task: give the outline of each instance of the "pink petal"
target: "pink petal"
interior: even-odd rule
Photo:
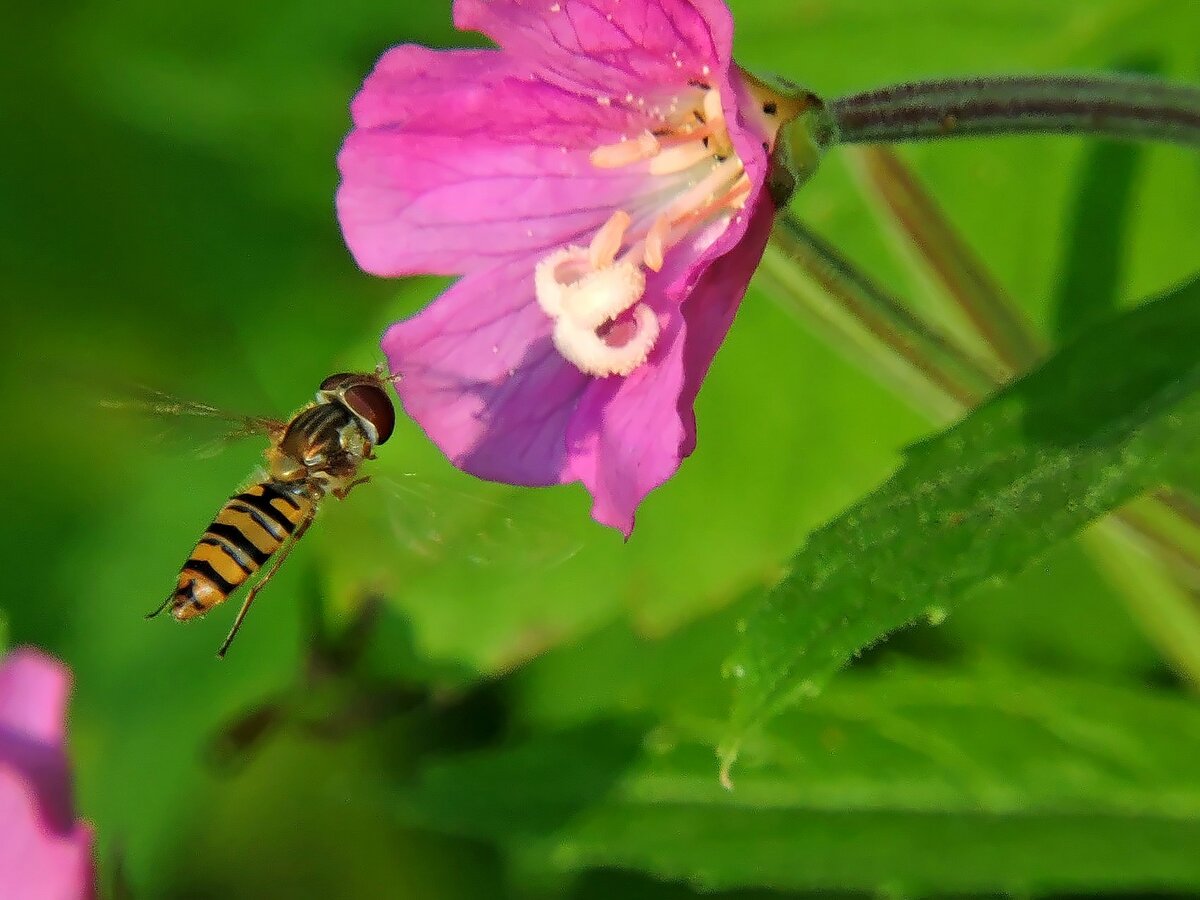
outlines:
[[[672,304],[683,300],[682,316],[671,315],[648,362],[626,378],[596,380],[584,394],[567,435],[572,459],[566,480],[580,479],[594,497],[593,519],[631,535],[637,507],[648,493],[669,479],[695,447],[694,401],[713,358],[729,329],[770,232],[775,209],[764,201],[734,222],[707,252],[661,290]]]
[[[59,744],[64,740],[66,708],[71,686],[71,677],[66,667],[51,657],[32,648],[18,648],[10,653],[0,666],[0,730],[47,744]]]
[[[342,179],[337,196],[338,214],[347,243],[360,266],[375,275],[394,276],[416,273],[459,274],[494,265],[500,260],[587,238],[620,205],[645,185],[646,175],[624,170],[595,168],[588,157],[596,145],[642,129],[629,124],[636,117],[522,76],[513,61],[496,51],[437,52],[404,45],[386,53],[353,104],[356,126],[338,156]]]
[[[730,246],[722,246],[727,236],[713,248],[722,254],[711,262],[684,302],[682,311],[687,323],[687,344],[684,362],[686,377],[678,402],[678,411],[684,426],[685,438],[680,450],[681,457],[689,456],[695,450],[696,432],[694,404],[702,382],[732,323],[751,278],[763,255],[774,223],[775,208],[760,187],[759,197],[752,199],[743,231]]]
[[[375,275],[396,276],[416,273],[461,274],[492,266],[505,259],[543,253],[547,247],[576,242],[585,244],[616,208],[633,195],[645,177],[592,167],[584,151],[565,152],[543,146],[499,144],[483,138],[467,143],[453,137],[403,134],[383,131],[356,131],[348,137],[339,159],[344,178],[336,202],[345,238],[360,267]]]
[[[33,649],[17,649],[0,664],[0,897],[45,898],[80,898],[94,896],[91,829],[74,821],[71,803],[71,780],[63,744],[66,706],[71,676],[61,664]]]
[[[403,376],[396,388],[406,411],[456,465],[482,478],[524,485],[557,484],[565,464],[566,448],[563,436],[579,395],[590,380],[561,357],[550,340],[550,321],[533,298],[533,260],[525,259],[464,277],[420,314],[392,326],[381,341],[392,369]]]
[[[80,823],[63,832],[49,827],[42,816],[37,796],[31,784],[0,759],[0,897],[33,900],[67,900],[94,897],[93,861],[92,854],[93,836],[90,828]]]
[[[654,104],[692,77],[716,84],[727,100],[730,134],[752,180],[759,182],[766,167],[760,137],[750,132],[736,112],[728,62],[732,25],[723,4],[593,4],[570,2],[562,7],[566,17],[600,16],[606,29],[623,26],[619,44],[584,42],[595,53],[616,45],[606,58],[634,68],[637,80],[627,90],[610,63],[577,57],[561,60],[561,46],[546,47],[571,74],[596,67],[597,84],[552,85],[537,58],[486,50],[435,51],[407,44],[385,53],[352,105],[356,127],[338,155],[342,179],[337,196],[338,214],[347,243],[359,266],[373,274],[390,277],[418,273],[459,274],[492,266],[507,257],[540,251],[574,241],[585,242],[610,214],[647,189],[646,176],[628,169],[598,169],[589,162],[592,149],[657,126],[651,114]],[[536,26],[559,15],[509,3],[487,5],[501,32],[541,34]],[[675,66],[667,47],[707,46],[694,68]],[[671,63],[647,74],[636,61],[643,58]],[[460,5],[468,21],[473,16],[470,3]],[[655,50],[626,45],[636,38]]]
[[[581,90],[620,96],[628,92],[640,95],[650,86],[682,85],[728,68],[732,47],[733,21],[726,6],[718,0],[564,0],[530,3],[519,0],[455,0],[454,17],[456,27],[483,32],[506,51],[537,66],[539,74],[548,81]]]
[[[684,382],[685,327],[681,316],[669,316],[648,362],[626,377],[594,380],[582,399],[567,436],[571,459],[566,480],[581,480],[593,497],[592,517],[599,523],[618,529],[628,538],[633,529],[635,510],[647,493],[667,480],[679,467],[684,432],[675,406]]]
[[[584,97],[540,81],[527,62],[497,50],[435,50],[416,45],[394,46],[382,56],[351,104],[354,125],[361,129],[387,128],[411,133],[468,137],[485,136],[500,142],[541,144],[554,147],[590,145],[599,133],[611,134],[615,140],[641,118],[596,102],[593,96]]]

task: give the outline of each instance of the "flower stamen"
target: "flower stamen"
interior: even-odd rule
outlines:
[[[625,233],[631,222],[631,216],[623,210],[617,210],[594,236],[589,246],[589,257],[591,265],[595,270],[612,264],[621,246]]]
[[[710,88],[705,94],[702,103],[703,112],[706,123],[715,128],[723,128],[725,120],[719,91]]]
[[[724,198],[728,192],[725,186],[733,184],[743,173],[741,161],[734,156],[713,166],[707,174],[671,203],[666,213],[676,219],[701,207],[715,200]]]
[[[711,151],[700,141],[689,141],[684,143],[662,150],[650,160],[649,172],[656,175],[671,174],[686,170],[712,156]]]
[[[652,158],[659,152],[660,146],[656,137],[647,130],[633,140],[626,140],[597,147],[590,153],[590,160],[593,166],[600,168],[620,168],[642,160]]]
[[[620,168],[648,162],[643,170],[651,181],[639,208],[615,210],[584,247],[573,245],[558,249],[540,261],[535,268],[535,287],[538,303],[553,321],[553,341],[560,354],[582,371],[595,376],[626,375],[644,363],[661,333],[657,314],[642,299],[647,271],[662,271],[668,250],[695,228],[745,206],[752,185],[731,143],[719,90],[697,83],[685,96],[672,98],[670,118],[661,118],[662,126],[625,140],[595,147],[589,158],[597,168]]]
[[[740,176],[726,192],[706,203],[681,214],[673,223],[677,225],[692,221],[701,221],[728,209],[735,209],[743,207],[752,187],[750,180],[743,172]]]
[[[657,218],[651,226],[646,236],[643,251],[643,260],[646,266],[654,271],[661,271],[665,260],[665,243],[672,229],[672,221],[668,216],[662,215]]]

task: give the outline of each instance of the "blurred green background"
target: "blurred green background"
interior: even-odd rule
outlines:
[[[382,328],[435,296],[442,282],[389,283],[359,274],[342,245],[333,214],[334,158],[348,124],[346,104],[380,53],[394,42],[457,46],[447,5],[124,1],[9,10],[1,183],[6,488],[1,605],[11,643],[35,643],[65,659],[77,674],[71,726],[80,808],[98,829],[105,889],[138,897],[685,897],[706,889],[835,892],[1200,889],[1200,878],[1171,847],[1197,845],[1196,757],[1121,763],[1134,781],[1168,769],[1192,787],[1113,815],[1112,847],[1158,848],[1164,859],[1088,867],[1097,846],[1084,797],[1117,795],[1128,783],[1090,776],[1094,748],[1073,725],[1154,706],[1148,726],[1168,745],[1174,728],[1200,742],[1194,700],[1139,628],[1129,603],[1073,545],[1061,548],[1011,585],[987,587],[943,624],[912,629],[867,656],[822,706],[793,718],[792,792],[721,794],[704,740],[687,752],[695,779],[623,778],[632,754],[705,731],[728,707],[719,667],[733,643],[736,599],[771,580],[804,535],[879,482],[933,425],[752,289],[699,401],[700,448],[675,479],[647,500],[630,543],[590,522],[582,489],[524,492],[480,486],[449,469],[408,422],[381,454],[378,483],[331,507],[260,601],[225,662],[213,657],[234,610],[188,627],[140,618],[171,590],[178,566],[225,496],[250,472],[262,447],[252,440],[197,460],[194,435],[96,408],[94,399],[130,380],[249,412],[294,410],[331,370],[375,365]],[[1195,82],[1200,75],[1200,5],[1192,0],[735,0],[738,57],[747,67],[782,72],[827,96],[914,78],[966,73],[1137,68]],[[1096,222],[1080,212],[1095,159],[1084,141],[1043,138],[906,147],[903,155],[1048,339],[1096,313],[1062,303],[1063,284]],[[1123,158],[1130,202],[1094,212],[1120,225],[1099,304],[1127,305],[1192,275],[1199,257],[1200,165],[1182,149],[1149,147]],[[836,153],[793,204],[802,216],[883,281],[914,300],[929,291]],[[758,837],[746,848],[694,839],[695,864],[654,847],[724,805]],[[958,696],[976,699],[906,714],[891,707],[912,692]],[[1061,806],[1029,800],[1062,778],[1078,780],[1079,796]],[[992,855],[951,857],[946,848],[974,836]],[[1056,739],[1044,748],[1017,734],[1036,720]],[[391,488],[414,472],[433,489],[413,494]],[[654,818],[684,794],[695,807],[670,820]],[[1025,752],[1028,768],[1000,764]]]

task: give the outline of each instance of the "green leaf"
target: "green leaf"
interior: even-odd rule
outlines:
[[[406,815],[434,828],[495,841],[529,866],[571,871],[600,866],[630,868],[711,888],[750,886],[814,890],[852,889],[895,892],[1038,891],[1078,889],[1194,888],[1200,885],[1200,768],[1200,707],[1179,696],[989,669],[956,674],[906,668],[881,675],[847,677],[811,705],[773,721],[767,734],[748,744],[735,790],[724,791],[713,776],[711,745],[715,722],[645,728],[632,719],[596,723],[429,767],[403,803]]]
[[[736,755],[739,740],[799,697],[811,694],[856,653],[893,630],[924,615],[939,618],[978,584],[1006,579],[1090,521],[1195,463],[1200,443],[1200,359],[1195,338],[1200,332],[1200,280],[1100,326],[943,434],[913,448],[901,469],[884,485],[815,533],[793,560],[790,575],[754,609],[727,673],[738,679],[731,732],[722,752],[727,767]]]

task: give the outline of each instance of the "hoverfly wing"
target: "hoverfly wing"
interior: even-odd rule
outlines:
[[[184,398],[156,389],[140,385],[125,385],[118,391],[111,391],[97,399],[97,406],[102,410],[129,415],[141,424],[153,423],[158,441],[178,440],[191,444],[196,455],[202,458],[215,456],[231,443],[248,437],[263,436],[276,441],[286,428],[286,423],[278,418],[249,415],[227,410],[211,404]]]
[[[414,474],[373,476],[384,499],[389,534],[403,550],[430,565],[451,561],[484,567],[553,567],[567,562],[583,548],[583,541],[568,518],[542,508],[532,509],[517,504],[516,490],[481,485],[479,490],[451,488],[426,481]]]

